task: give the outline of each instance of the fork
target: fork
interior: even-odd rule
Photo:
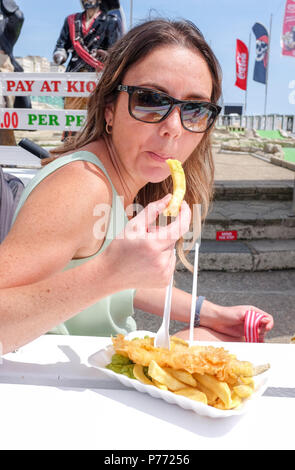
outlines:
[[[194,323],[196,306],[197,294],[198,272],[198,259],[200,242],[198,239],[195,245],[194,270],[193,273],[192,296],[191,307],[190,321],[189,336],[189,346],[192,346],[192,344],[194,340]]]
[[[195,250],[194,261],[193,276],[192,291],[191,310],[190,315],[189,338],[189,346],[192,346],[194,339],[194,323],[196,306],[197,296],[198,275],[199,253],[199,249],[201,244],[202,220],[201,216],[202,214],[201,209],[201,205],[196,205],[194,208],[194,230],[196,235],[195,242]]]
[[[171,308],[172,292],[174,275],[172,275],[169,285],[166,288],[165,303],[162,323],[155,337],[154,342],[154,346],[158,348],[163,348],[170,349],[170,337],[169,335],[170,317]],[[174,252],[175,255],[175,249]]]

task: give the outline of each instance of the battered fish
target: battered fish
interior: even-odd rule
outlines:
[[[215,376],[218,380],[234,385],[239,377],[251,377],[257,374],[255,367],[249,361],[240,361],[222,347],[204,346],[195,346],[189,347],[185,341],[175,337],[171,337],[171,349],[154,348],[154,338],[134,339],[130,341],[125,339],[124,335],[119,335],[112,339],[116,353],[124,355],[135,363],[148,367],[152,360],[156,362],[161,367],[169,367],[176,370],[184,370],[192,374],[197,373],[202,375],[206,374]],[[266,365],[259,372],[265,370],[270,366]]]

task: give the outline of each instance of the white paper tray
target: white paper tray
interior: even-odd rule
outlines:
[[[169,391],[164,391],[156,387],[149,385],[145,385],[137,380],[131,379],[124,375],[116,373],[110,370],[105,368],[111,361],[112,356],[115,352],[110,339],[110,344],[103,349],[95,353],[88,358],[89,364],[108,376],[115,379],[128,388],[133,388],[142,393],[146,393],[155,398],[159,398],[171,404],[177,405],[185,409],[193,411],[199,415],[206,416],[212,418],[221,418],[240,415],[248,411],[255,404],[266,389],[270,373],[269,370],[255,377],[255,391],[251,397],[245,400],[241,406],[237,409],[229,410],[221,410],[173,393]],[[251,357],[251,349],[247,350],[247,357],[245,357],[245,352],[240,343],[230,343],[230,347],[224,347],[231,353],[235,354],[239,360],[246,360],[251,362],[256,365],[270,362],[264,357],[258,357],[255,353],[255,357]],[[127,336],[128,340],[134,337],[138,337],[142,338],[146,335],[153,336],[156,334],[146,331],[139,330],[132,333]],[[195,342],[199,345],[211,345],[217,347],[223,347],[222,343],[210,342]]]

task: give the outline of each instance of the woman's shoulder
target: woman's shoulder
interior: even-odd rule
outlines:
[[[94,240],[92,231],[94,220],[94,211],[98,204],[112,205],[112,193],[109,183],[101,173],[99,168],[86,161],[76,160],[61,166],[52,166],[28,195],[16,219],[14,228],[20,235],[25,227],[38,227],[37,234],[40,239],[47,239],[49,232],[51,241],[54,237],[58,240],[71,239],[74,247],[75,255],[87,256],[97,251],[97,240]]]
[[[93,200],[104,203],[110,203],[112,196],[112,190],[110,182],[97,155],[91,152],[86,148],[82,148],[73,152],[69,152],[56,157],[53,161],[43,168],[44,172],[44,176],[33,192],[43,193],[43,196],[57,192],[65,198],[75,198],[77,205],[86,204]]]
[[[54,166],[59,167],[63,167],[65,166],[71,169],[78,168],[79,170],[83,169],[87,171],[94,170],[94,174],[105,176],[108,181],[108,176],[106,171],[102,162],[103,158],[100,158],[100,154],[102,154],[100,147],[92,144],[89,144],[76,150],[68,152],[62,154],[53,161]]]

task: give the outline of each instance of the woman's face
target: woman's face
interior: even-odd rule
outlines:
[[[140,185],[144,185],[148,182],[160,182],[167,178],[170,173],[169,168],[165,160],[169,158],[179,159],[183,164],[203,138],[203,134],[193,133],[183,128],[180,116],[180,110],[177,106],[166,119],[159,123],[145,123],[134,119],[128,112],[128,93],[120,92],[116,103],[113,107],[106,110],[106,122],[112,125],[112,133],[113,143],[119,158],[125,168]],[[164,92],[177,99],[183,100],[196,99],[210,101],[212,90],[212,80],[208,65],[200,54],[187,48],[176,46],[163,46],[154,50],[145,58],[133,65],[125,75],[122,84],[132,86],[139,86],[153,89]]]

